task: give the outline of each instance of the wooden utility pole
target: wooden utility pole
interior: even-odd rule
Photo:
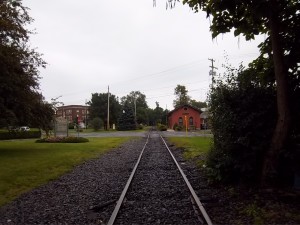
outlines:
[[[108,102],[107,115],[107,129],[108,131],[110,127],[109,122],[109,100],[110,96],[109,89],[109,85],[108,88]]]
[[[215,69],[219,69],[216,67],[214,67],[214,64],[215,60],[213,59],[208,58],[208,60],[212,61],[211,62],[211,66],[209,66],[211,69],[209,73],[210,76],[211,74],[212,78],[212,84],[211,88],[213,89],[213,85],[215,81],[214,78],[214,77],[216,73],[214,70]]]

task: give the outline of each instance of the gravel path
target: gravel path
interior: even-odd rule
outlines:
[[[126,200],[123,204],[116,220],[114,224],[190,224],[188,225],[197,224],[200,222],[193,208],[190,197],[189,191],[175,164],[168,151],[164,145],[159,135],[155,132],[152,132],[147,145],[130,187],[126,195]]]
[[[127,180],[143,146],[146,140],[145,138],[139,138],[130,141],[119,148],[113,150],[97,159],[91,160],[79,166],[75,167],[73,171],[52,182],[24,194],[16,200],[0,209],[0,224],[82,224],[104,224],[109,217],[114,207],[114,201],[117,201],[122,190]]]

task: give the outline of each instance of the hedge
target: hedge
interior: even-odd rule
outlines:
[[[1,132],[0,135],[0,140],[20,139],[41,138],[41,132],[39,131],[11,131],[9,132]]]

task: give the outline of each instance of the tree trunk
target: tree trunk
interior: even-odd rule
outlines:
[[[277,170],[280,151],[282,150],[287,140],[291,122],[291,117],[290,112],[288,90],[288,75],[284,65],[284,55],[283,48],[281,43],[280,30],[280,22],[278,18],[278,11],[276,10],[278,7],[278,3],[276,0],[272,0],[270,9],[274,9],[271,11],[269,19],[270,27],[270,34],[272,46],[273,54],[273,59],[277,91],[277,108],[278,114],[276,127],[273,134],[270,146],[265,155],[262,170],[261,182],[262,186],[267,186],[269,178],[272,178],[272,175],[275,175]]]

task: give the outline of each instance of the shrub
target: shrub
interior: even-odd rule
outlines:
[[[100,130],[103,126],[103,120],[98,117],[94,118],[90,123],[90,126],[96,131]]]
[[[74,129],[75,124],[73,123],[69,123],[68,126],[69,129]]]
[[[185,128],[181,126],[177,126],[176,129],[176,131],[181,131]]]
[[[226,82],[219,82],[217,86],[212,91],[210,97],[210,108],[212,128],[212,132],[214,136],[214,145],[211,150],[208,157],[208,170],[212,179],[227,182],[240,182],[247,183],[255,182],[259,179],[264,152],[268,148],[276,120],[276,100],[273,88],[267,88],[256,85],[252,82],[247,82],[243,76],[251,76],[240,72],[237,77],[231,77],[231,80]]]
[[[75,137],[69,136],[71,137],[50,137],[37,140],[36,143],[82,143],[89,142],[89,140],[85,138],[81,137]]]
[[[137,127],[137,129],[142,130],[144,128],[143,124],[138,124]]]
[[[39,131],[15,131],[11,130],[13,131],[1,132],[0,135],[0,140],[18,139],[25,139],[36,138],[40,138],[41,136],[41,132]]]
[[[157,129],[160,131],[166,131],[167,130],[167,126],[163,124],[158,123],[157,125]]]
[[[177,130],[178,124],[176,122],[173,126],[173,130]]]

